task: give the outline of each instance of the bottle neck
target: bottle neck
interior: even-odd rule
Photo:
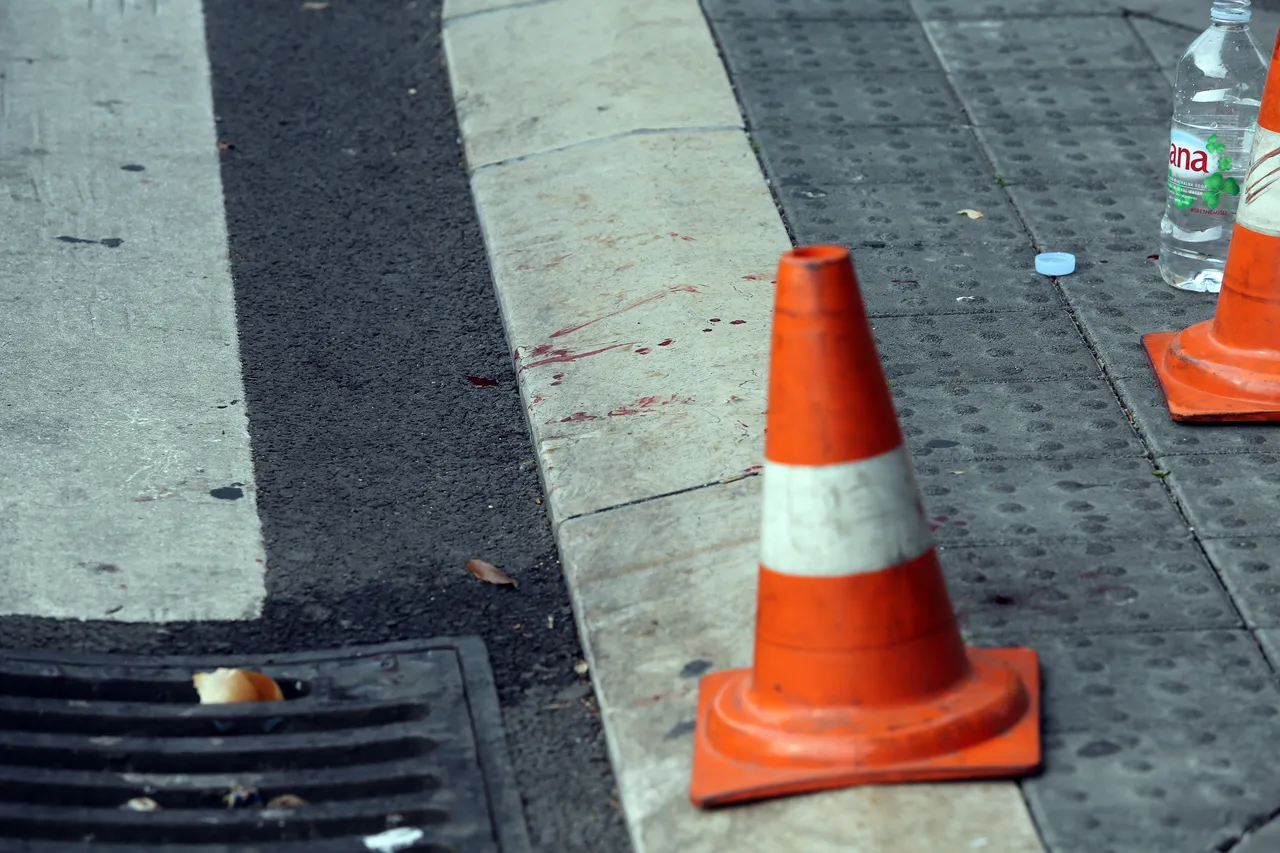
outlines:
[[[1248,23],[1252,16],[1250,0],[1214,0],[1211,12],[1211,19],[1214,24],[1239,25]]]

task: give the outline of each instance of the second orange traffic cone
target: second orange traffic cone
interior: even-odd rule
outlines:
[[[1144,334],[1142,342],[1171,415],[1174,421],[1232,422],[1245,421],[1280,421],[1280,38],[1278,34],[1266,82],[1251,153],[1251,165],[1245,177],[1214,318],[1176,333]]]
[[[848,251],[838,246],[815,246],[788,251],[780,262],[773,330],[754,667],[704,676],[700,686],[691,793],[695,805],[711,806],[857,784],[994,777],[1031,772],[1041,761],[1038,658],[1032,649],[967,649],[961,639],[909,459],[860,296]]]

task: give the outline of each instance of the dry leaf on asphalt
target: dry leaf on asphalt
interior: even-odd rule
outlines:
[[[972,209],[964,209],[957,211],[957,214],[964,214],[971,219],[976,219],[983,218],[984,214],[980,211]]]
[[[471,559],[466,564],[467,570],[477,578],[488,583],[498,585],[509,585],[518,588],[518,582],[504,573],[494,565],[478,559]]]
[[[589,669],[588,663],[584,660],[579,660],[574,667],[574,671],[579,675],[585,675]]]
[[[303,2],[301,5],[301,9],[311,11],[323,10],[328,8],[331,4],[328,2]]]

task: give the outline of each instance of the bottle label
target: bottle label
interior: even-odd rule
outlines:
[[[1241,148],[1245,134],[1236,131],[1234,140],[1225,133],[1213,133],[1206,140],[1198,136],[1192,128],[1175,123],[1172,128],[1168,159],[1168,186],[1171,202],[1177,209],[1196,214],[1219,216],[1231,216],[1235,211],[1241,189],[1238,177],[1242,171],[1248,150]]]
[[[1250,167],[1243,181],[1243,191],[1240,201],[1238,222],[1253,231],[1273,236],[1280,236],[1280,133],[1259,126],[1256,132]]]

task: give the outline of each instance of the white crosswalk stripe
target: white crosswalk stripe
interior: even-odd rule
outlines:
[[[201,5],[197,0],[8,0],[0,5],[0,259],[0,614],[149,621],[254,618],[263,606],[265,558],[255,499]]]

